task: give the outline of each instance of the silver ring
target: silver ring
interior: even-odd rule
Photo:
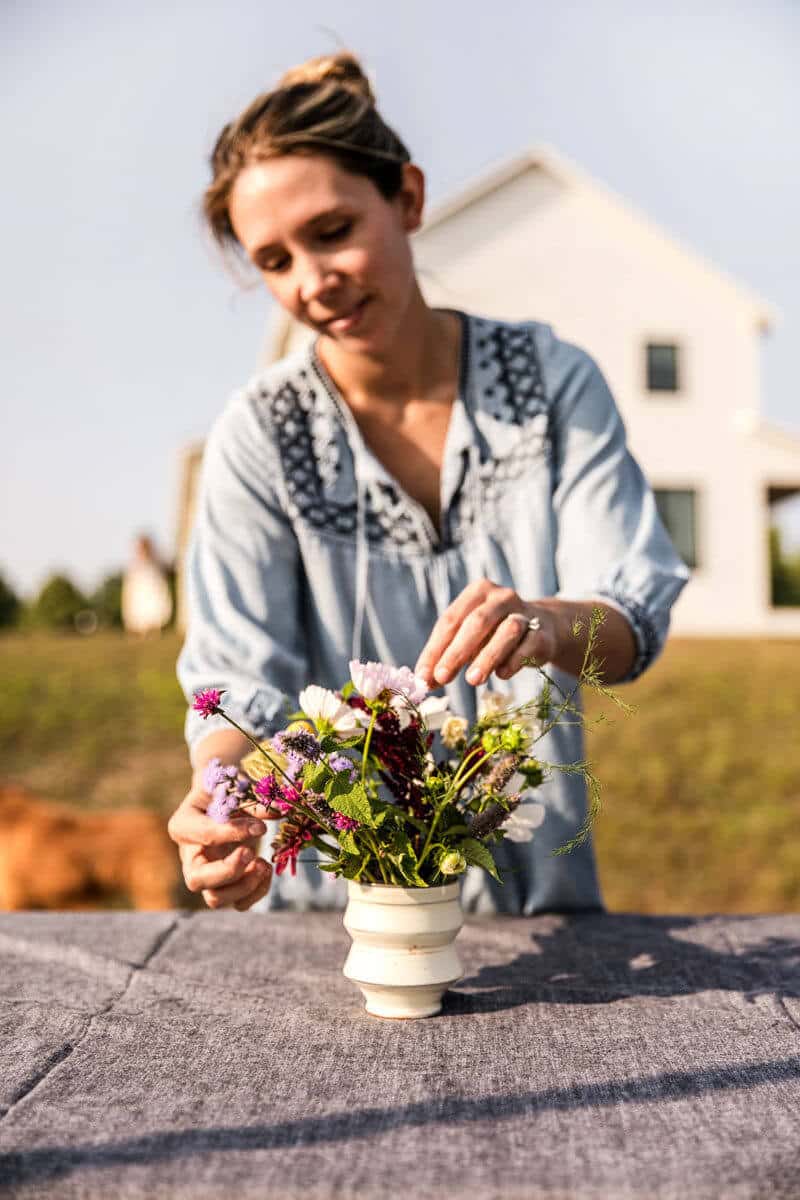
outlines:
[[[541,629],[541,625],[540,619],[536,616],[528,618],[526,614],[521,612],[516,612],[509,614],[509,616],[521,619],[525,624],[529,632],[535,632]]]

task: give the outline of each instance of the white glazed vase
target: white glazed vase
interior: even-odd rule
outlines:
[[[365,999],[367,1013],[386,1018],[412,1019],[434,1015],[440,1011],[445,990],[464,976],[454,940],[463,924],[458,882],[426,888],[363,884],[348,880],[348,902],[344,915],[344,924],[353,942],[343,969],[344,975],[359,987]]]

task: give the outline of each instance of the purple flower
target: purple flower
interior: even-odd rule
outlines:
[[[195,694],[192,707],[196,711],[205,719],[209,716],[219,712],[219,704],[222,694],[222,690],[211,688],[207,688]]]
[[[319,758],[320,750],[320,745],[316,738],[308,730],[298,729],[280,731],[273,736],[272,743],[278,753],[288,756],[295,756],[310,761],[315,761]]]
[[[207,816],[214,821],[220,823],[226,822],[239,803],[239,797],[235,794],[229,794],[226,785],[220,783],[215,790],[212,800],[207,809]]]
[[[360,827],[360,822],[341,813],[336,813],[333,818],[333,823],[337,830],[345,832],[352,832]]]
[[[211,795],[217,786],[225,781],[225,770],[220,759],[216,757],[209,760],[204,769],[202,778],[204,790]]]
[[[333,771],[337,773],[347,771],[351,782],[355,780],[358,774],[358,769],[352,760],[345,755],[333,755],[328,759],[328,764]]]

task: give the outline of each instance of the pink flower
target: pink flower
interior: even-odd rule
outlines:
[[[221,690],[213,688],[207,688],[195,694],[192,707],[196,711],[205,719],[211,715],[216,714],[219,710],[219,705],[222,694]]]
[[[340,813],[336,813],[333,819],[333,823],[337,830],[347,832],[351,832],[359,828],[360,823],[356,820]]]
[[[423,678],[415,675],[408,666],[397,667],[372,661],[364,663],[352,659],[349,665],[352,680],[364,700],[371,701],[376,699],[386,691],[404,696],[413,704],[419,704],[428,693],[428,685]]]
[[[280,785],[274,775],[268,774],[257,781],[254,785],[254,790],[259,799],[265,806],[273,808],[285,816],[290,812],[293,806],[299,799],[299,794],[294,788],[285,788]]]
[[[305,843],[312,840],[312,832],[306,828],[297,831],[294,837],[284,845],[274,850],[273,857],[273,866],[277,875],[281,875],[288,867],[292,876],[296,876],[298,856]]]

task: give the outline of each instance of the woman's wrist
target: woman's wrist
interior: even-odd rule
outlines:
[[[218,729],[212,731],[193,745],[191,753],[192,777],[192,787],[202,786],[204,770],[211,759],[218,758],[224,763],[238,765],[241,760],[252,748],[246,738],[235,729]]]
[[[581,671],[587,647],[589,626],[593,611],[598,608],[603,611],[603,619],[597,634],[595,658],[601,664],[604,681],[611,684],[625,678],[632,668],[637,650],[634,634],[626,618],[614,608],[603,603],[601,599],[581,601],[552,597],[534,601],[530,606],[531,614],[543,609],[552,617],[556,648],[552,661],[555,666],[577,677]],[[575,625],[580,624],[580,631],[576,636]]]

